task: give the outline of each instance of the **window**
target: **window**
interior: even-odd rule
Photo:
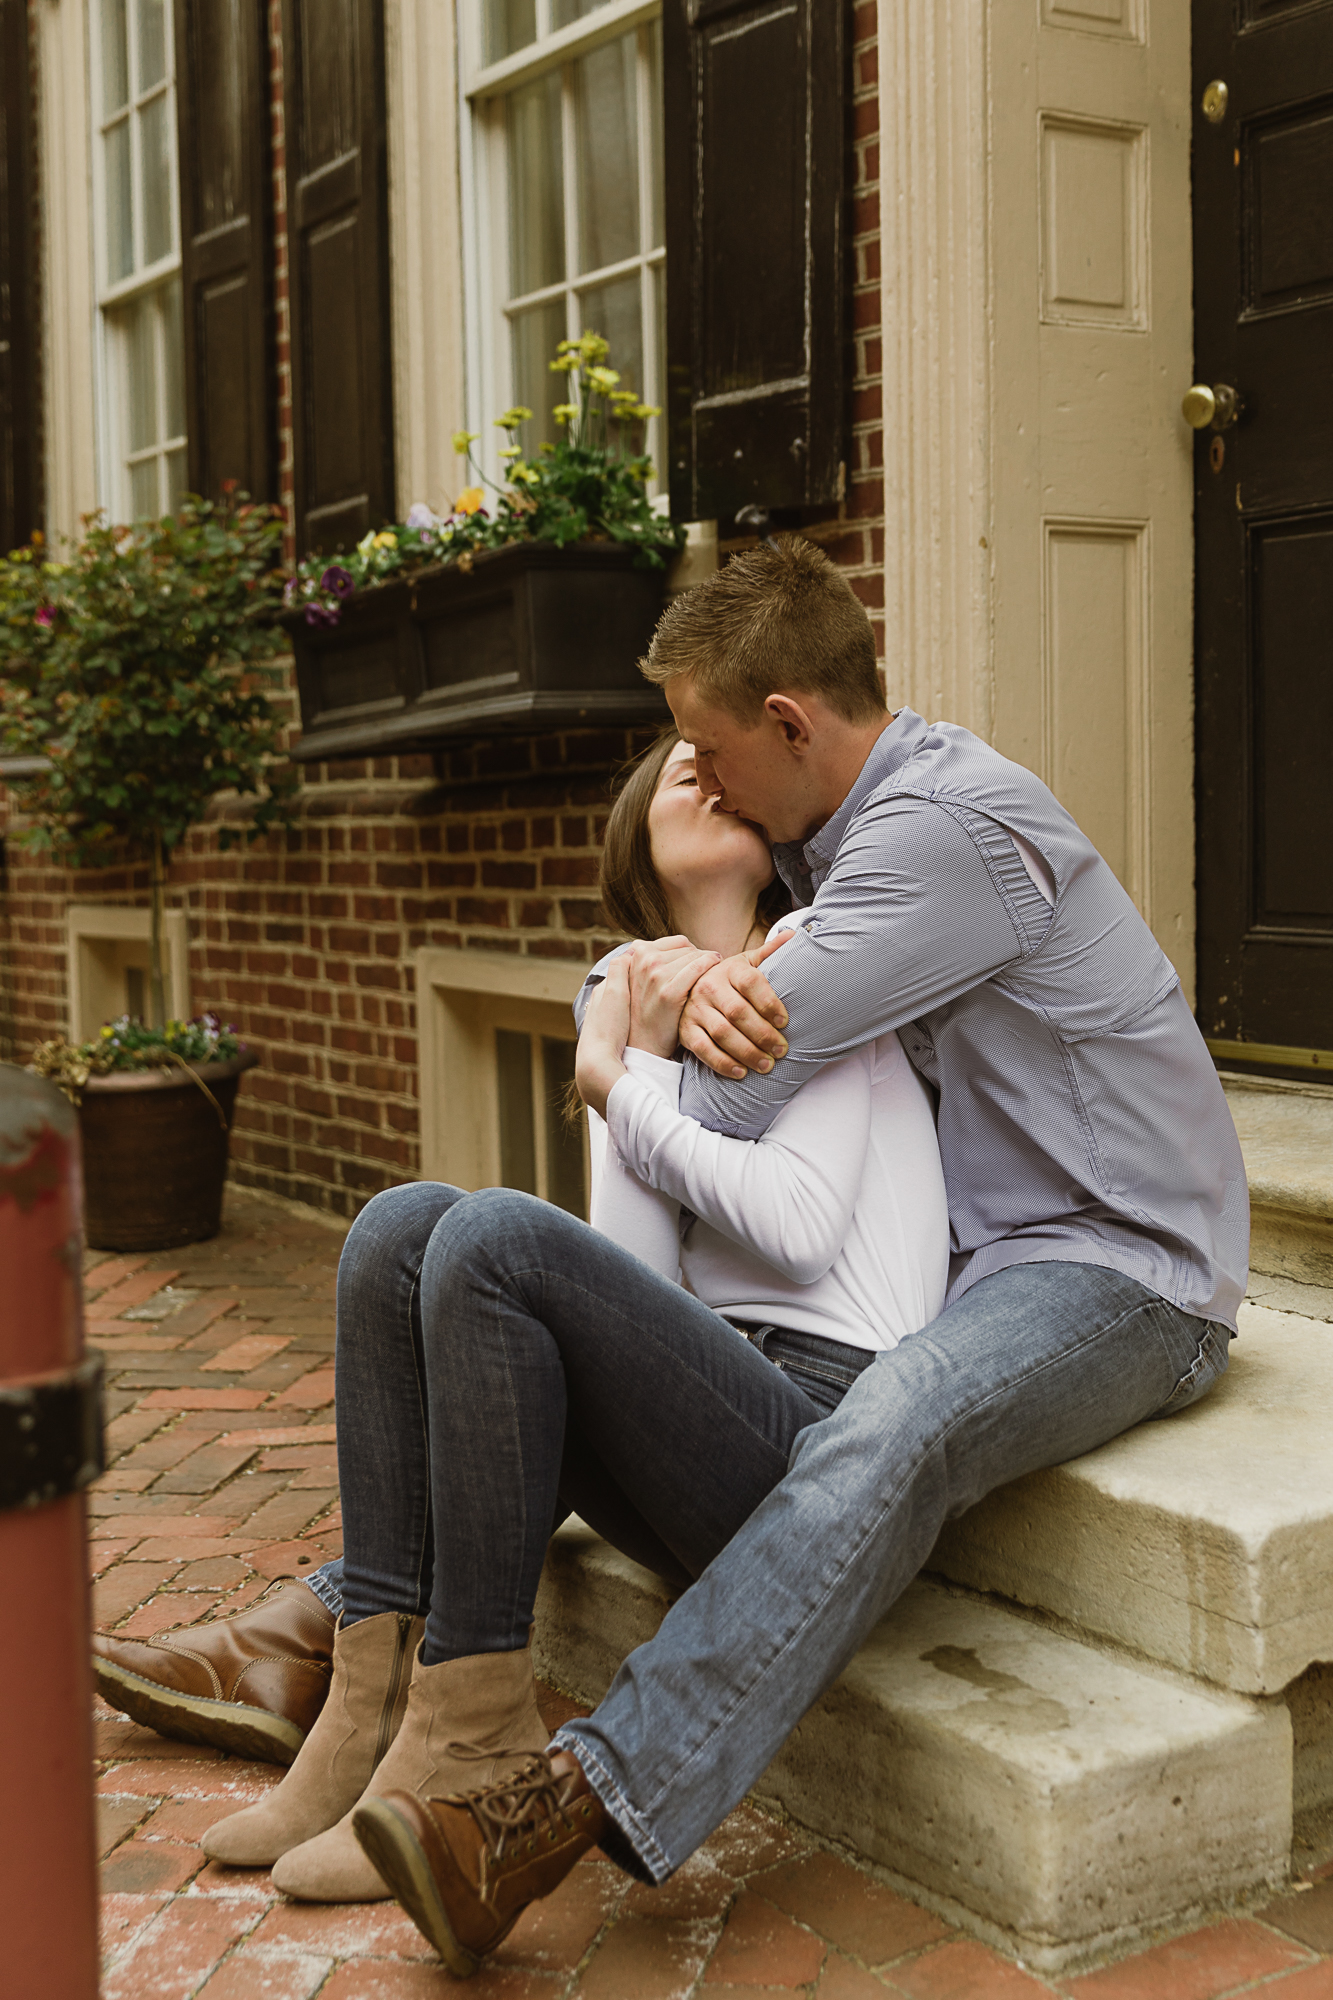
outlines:
[[[660,18],[640,0],[473,0],[470,98],[474,136],[468,293],[482,302],[471,331],[471,379],[479,391],[471,422],[491,454],[501,441],[489,422],[501,408],[518,402],[536,413],[521,437],[527,453],[557,434],[552,408],[564,398],[565,382],[548,368],[558,342],[592,328],[610,341],[610,365],[652,405],[665,403],[665,242]],[[644,443],[655,460],[665,446],[655,419]]]
[[[186,487],[186,424],[179,242],[172,11],[166,0],[96,0],[94,15],[93,75],[95,242],[101,329],[103,496],[113,515],[132,519],[157,517],[174,509]]]
[[[121,905],[70,905],[66,912],[70,1038],[76,1043],[94,1038],[102,1024],[125,1013],[148,1020],[151,1002],[151,910]],[[184,910],[166,910],[162,944],[167,1017],[187,1017],[190,1009],[188,920]]]
[[[422,1176],[470,1189],[501,1185],[534,1194],[586,1219],[588,1192],[586,1119],[570,1124],[564,1116],[565,1094],[573,1076],[576,1034],[571,1007],[587,968],[487,952],[427,948],[415,956],[420,1056]]]

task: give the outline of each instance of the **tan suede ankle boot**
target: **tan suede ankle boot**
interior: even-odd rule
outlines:
[[[501,1773],[544,1749],[550,1738],[535,1701],[530,1644],[519,1651],[472,1656],[423,1667],[418,1649],[404,1721],[392,1748],[369,1781],[365,1799],[393,1789],[424,1797],[488,1785]],[[297,1899],[332,1902],[381,1900],[392,1894],[370,1862],[352,1830],[350,1807],[336,1826],[284,1854],[273,1870],[274,1885]],[[474,1754],[462,1758],[456,1753],[463,1744]]]
[[[396,1737],[406,1709],[412,1661],[424,1630],[423,1618],[387,1612],[344,1626],[340,1620],[334,1642],[332,1684],[324,1707],[286,1777],[261,1803],[221,1820],[206,1831],[200,1844],[212,1859],[235,1866],[264,1866],[333,1825],[356,1803]]]

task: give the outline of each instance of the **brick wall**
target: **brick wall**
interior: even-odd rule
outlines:
[[[610,941],[600,927],[594,884],[610,771],[646,738],[588,732],[460,747],[440,757],[385,759],[308,768],[297,827],[288,835],[222,854],[212,825],[196,830],[172,867],[170,901],[190,914],[192,1006],[215,1008],[261,1051],[263,1065],[243,1082],[233,1146],[237,1179],[350,1215],[371,1193],[417,1172],[417,1024],[409,955],[422,944],[591,961]],[[852,88],[853,432],[843,521],[818,532],[870,611],[882,653],[883,490],[880,408],[878,121],[875,5],[865,0],[855,8]],[[64,915],[66,902],[147,902],[145,867],[77,874],[32,864],[11,845],[0,885],[0,918],[10,930],[0,1010],[0,1049],[24,1061],[34,1042],[67,1026]],[[275,291],[282,498],[291,508],[291,446],[280,0],[270,0],[270,66],[276,195]]]

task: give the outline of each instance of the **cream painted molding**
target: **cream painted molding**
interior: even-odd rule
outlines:
[[[42,0],[37,11],[44,321],[43,328],[45,438],[46,528],[49,537],[79,534],[81,516],[97,506],[94,387],[94,294],[88,130],[87,25],[85,0]]]
[[[906,701],[928,717],[958,721],[989,740],[994,717],[990,531],[990,347],[988,37],[988,0],[879,0],[879,30],[885,511],[886,670],[890,702]]]
[[[387,0],[385,12],[396,488],[399,518],[417,500],[447,511],[462,480],[451,439],[465,421],[462,251],[455,57],[455,0]]]

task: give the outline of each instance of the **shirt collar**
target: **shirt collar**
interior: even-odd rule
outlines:
[[[803,885],[798,893],[805,894],[808,883],[817,888],[827,875],[851,820],[870,794],[897,772],[916,751],[928,727],[919,715],[905,707],[898,712],[890,726],[879,734],[848,794],[834,815],[804,844],[793,842],[774,845],[774,857],[789,886]]]

